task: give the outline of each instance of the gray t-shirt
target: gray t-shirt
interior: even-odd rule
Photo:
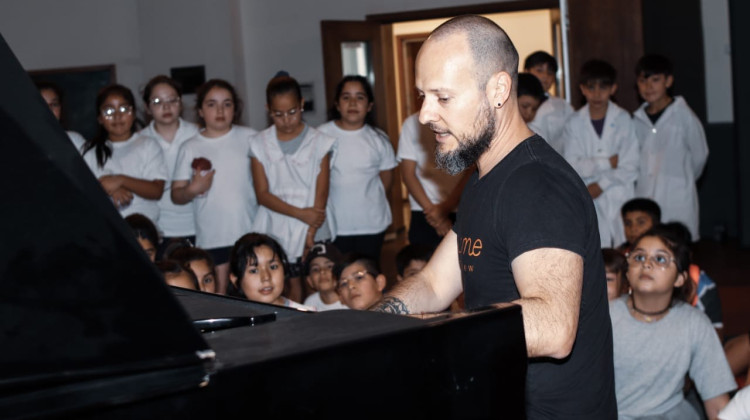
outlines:
[[[658,419],[699,419],[698,414],[684,401],[683,390],[686,373],[690,376],[704,401],[734,390],[736,385],[719,339],[708,317],[698,309],[683,303],[678,303],[661,319],[652,323],[641,322],[631,316],[627,307],[628,296],[624,296],[610,303],[610,315],[613,327],[615,382],[619,419],[649,418]]]

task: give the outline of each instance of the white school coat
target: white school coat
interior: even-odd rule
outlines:
[[[528,124],[529,128],[538,134],[548,142],[558,153],[563,154],[564,145],[562,138],[564,127],[568,119],[574,112],[573,108],[564,99],[552,96],[549,96],[540,106],[533,121]]]
[[[594,200],[598,220],[601,243],[601,247],[616,247],[625,241],[624,231],[620,211],[622,205],[628,200],[634,197],[634,183],[638,175],[639,159],[639,148],[632,119],[629,113],[610,101],[606,114],[601,139],[597,134],[591,121],[588,105],[575,112],[567,122],[563,132],[564,156],[581,177],[586,185],[596,182],[604,192]],[[609,157],[618,155],[617,168],[611,168]]]
[[[646,102],[634,114],[634,123],[640,146],[641,164],[636,186],[636,195],[653,199],[660,205],[663,222],[678,221],[684,223],[689,229],[695,242],[699,237],[699,207],[697,190],[695,182],[703,171],[708,155],[708,147],[703,126],[682,97],[677,96],[657,121],[656,125],[652,124],[645,111]]]
[[[277,138],[276,129],[273,125],[254,136],[250,141],[250,154],[263,164],[270,192],[286,203],[301,208],[314,206],[317,178],[320,171],[320,163],[324,156],[335,151],[336,139],[310,126],[296,153],[289,155],[284,154]],[[298,219],[275,212],[261,205],[258,209],[253,222],[253,231],[265,233],[277,239],[286,252],[291,262],[302,256],[308,225]],[[331,232],[331,239],[335,239],[336,227],[332,206],[329,198],[326,208],[326,221]],[[330,160],[330,166],[334,164],[335,152]]]

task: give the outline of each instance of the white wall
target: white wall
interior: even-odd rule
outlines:
[[[313,84],[317,111],[304,117],[312,124],[317,125],[325,120],[324,100],[325,96],[320,31],[320,20],[363,20],[367,15],[492,2],[472,0],[323,0],[310,1],[290,0],[256,1],[231,0],[3,0],[0,16],[0,31],[25,68],[32,70],[106,64],[116,64],[118,81],[138,92],[148,78],[177,66],[206,65],[206,78],[218,77],[225,78],[236,85],[246,104],[245,123],[259,129],[265,126],[265,84],[279,69],[285,69],[301,82]],[[704,31],[706,35],[707,80],[711,81],[708,99],[710,121],[731,120],[731,85],[728,70],[727,0],[702,0],[704,5]],[[727,81],[714,89],[713,82]],[[712,54],[718,51],[718,59]]]
[[[3,1],[0,16],[0,31],[24,68],[31,70],[97,65],[115,64],[118,81],[133,88],[141,81],[143,72],[143,56],[138,35],[140,29],[138,16],[133,2],[127,1],[65,0],[34,0],[30,1]]]
[[[265,87],[270,78],[279,70],[286,70],[301,83],[313,83],[316,108],[315,113],[306,113],[305,119],[315,126],[326,120],[324,80],[320,20],[364,20],[367,15],[481,3],[474,0],[376,0],[360,1],[326,0],[306,1],[278,0],[259,2],[242,2],[242,25],[246,55],[245,74],[247,79],[245,96],[249,109],[249,119],[252,126],[259,129],[265,126]]]
[[[140,92],[150,78],[158,74],[169,74],[170,68],[200,65],[205,65],[206,78],[221,78],[233,82],[239,77],[234,63],[238,60],[235,49],[240,40],[232,34],[233,23],[236,19],[232,15],[232,0],[136,0],[141,31],[139,32],[143,63],[143,74],[138,87]],[[194,95],[184,97],[185,115],[191,119],[193,115]]]

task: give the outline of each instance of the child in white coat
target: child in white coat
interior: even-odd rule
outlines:
[[[708,156],[708,148],[704,131],[701,123],[683,98],[679,96],[673,97],[669,91],[673,83],[672,64],[666,57],[655,55],[648,55],[641,58],[636,67],[638,91],[645,102],[634,114],[634,125],[640,145],[640,168],[636,184],[636,196],[651,198],[658,203],[662,211],[662,219],[666,221],[679,221],[689,227],[693,240],[699,240],[699,207],[696,181],[702,172]]]
[[[633,197],[635,180],[638,172],[638,144],[630,114],[612,102],[609,98],[617,91],[616,71],[609,63],[599,60],[591,60],[582,65],[580,90],[588,102],[570,118],[564,128],[564,156],[578,173],[587,186],[596,208],[602,247],[616,247],[625,240],[620,211],[623,204]]]
[[[558,68],[556,58],[544,51],[536,51],[526,58],[524,64],[524,71],[532,74],[538,78],[542,85],[546,96],[539,107],[529,127],[541,136],[559,153],[563,153],[564,145],[562,138],[563,131],[565,124],[574,111],[570,104],[563,99],[549,93],[556,81],[556,75]]]

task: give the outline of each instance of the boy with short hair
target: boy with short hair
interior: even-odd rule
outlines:
[[[336,264],[341,260],[342,256],[337,248],[329,242],[317,242],[311,248],[308,253],[304,263],[306,281],[309,287],[315,291],[305,299],[304,305],[312,307],[318,311],[322,311],[338,309],[348,309],[341,301],[336,289],[336,281],[333,275],[333,270]]]
[[[517,93],[519,109],[522,117],[527,124],[532,127],[532,123],[541,105],[546,99],[545,92],[539,79],[530,73],[518,73]]]
[[[347,307],[357,310],[366,310],[381,299],[387,283],[386,278],[380,271],[377,263],[371,258],[362,254],[351,253],[344,256],[342,260],[334,266],[334,276],[337,280],[337,289],[341,300]]]
[[[702,172],[708,156],[708,148],[702,124],[681,96],[671,96],[670,90],[674,82],[672,64],[666,57],[659,55],[646,55],[640,59],[636,66],[638,92],[645,102],[635,113],[633,118],[637,137],[640,144],[640,168],[636,184],[636,195],[650,198],[658,203],[662,210],[664,220],[679,221],[688,226],[693,240],[699,239],[699,207],[696,182]]]
[[[565,144],[564,156],[581,177],[587,186],[595,205],[602,248],[613,247],[625,241],[620,211],[622,204],[634,196],[634,183],[638,173],[638,144],[632,120],[629,113],[615,104],[610,99],[617,89],[615,69],[607,62],[600,60],[590,60],[584,64],[581,70],[580,88],[587,102],[584,106],[573,114],[565,125],[563,136]]]
[[[547,141],[558,153],[562,154],[564,147],[562,140],[562,134],[564,126],[567,120],[574,112],[570,104],[563,99],[549,94],[550,90],[555,83],[558,66],[556,59],[548,53],[543,51],[536,51],[527,57],[524,64],[524,70],[536,76],[541,82],[546,98],[540,105],[532,122],[528,126]]]
[[[424,244],[408,244],[401,249],[396,255],[397,281],[399,282],[419,272],[427,263],[431,257],[436,247]]]
[[[623,222],[626,241],[617,248],[626,254],[629,250],[631,245],[640,236],[647,231],[661,222],[661,211],[659,205],[653,200],[646,198],[635,198],[626,202],[621,209],[621,214]]]
[[[612,301],[616,299],[626,291],[627,287],[627,282],[625,279],[625,273],[627,269],[627,261],[623,253],[613,248],[603,248],[602,251],[604,261],[606,278],[607,280],[607,290],[608,300]]]

